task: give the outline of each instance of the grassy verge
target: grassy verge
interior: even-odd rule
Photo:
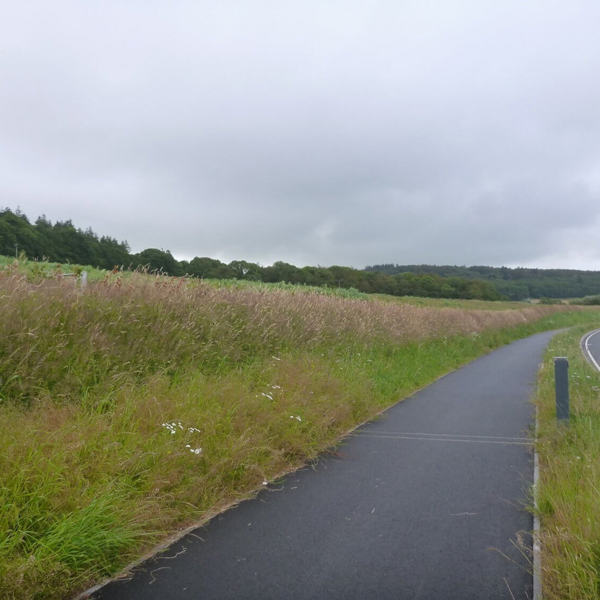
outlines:
[[[207,518],[226,505],[247,496],[267,481],[308,461],[354,426],[441,375],[502,344],[537,331],[598,321],[598,311],[540,307],[500,311],[421,307],[254,286],[232,287],[137,275],[106,277],[83,292],[59,277],[33,281],[6,270],[0,278],[0,444],[0,596],[10,598],[62,598],[114,572],[179,527]]]
[[[590,600],[600,598],[600,374],[586,362],[578,345],[583,333],[600,325],[600,319],[586,327],[578,327],[555,337],[548,348],[540,374],[537,402],[539,410],[539,439],[540,479],[538,500],[541,530],[543,595],[544,599]],[[568,356],[570,367],[571,420],[568,427],[558,425],[555,418],[554,380],[552,360],[554,356]]]

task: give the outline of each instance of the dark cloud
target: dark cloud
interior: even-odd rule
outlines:
[[[129,240],[135,251],[150,246],[169,248],[178,256],[210,255],[224,259],[241,258],[267,263],[280,259],[301,264],[371,264],[379,262],[536,265],[599,268],[600,248],[589,243],[600,222],[600,125],[596,108],[600,103],[600,42],[596,30],[600,6],[591,0],[567,3],[555,1],[508,2],[455,1],[431,5],[421,2],[218,2],[24,2],[6,8],[2,24],[0,119],[0,203],[54,219],[72,218],[76,224]]]

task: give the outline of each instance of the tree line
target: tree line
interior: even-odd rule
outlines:
[[[88,265],[106,269],[120,268],[131,269],[143,267],[175,276],[185,275],[203,278],[237,279],[347,288],[353,288],[365,293],[381,293],[400,296],[409,295],[432,297],[496,300],[503,298],[492,283],[472,277],[444,276],[437,273],[425,273],[409,272],[389,273],[373,268],[361,270],[343,266],[310,266],[300,267],[280,261],[265,267],[258,264],[237,259],[228,263],[207,257],[196,257],[189,261],[177,261],[168,250],[149,248],[137,253],[131,253],[128,243],[108,236],[99,236],[90,229],[83,230],[74,226],[71,220],[52,222],[42,215],[32,224],[24,213],[6,208],[0,211],[0,254],[9,256],[24,253],[28,258],[56,262]]]
[[[520,300],[528,298],[577,298],[600,294],[600,271],[591,271],[560,269],[514,268],[502,267],[475,266],[469,267],[457,266],[410,265],[384,264],[365,267],[367,271],[393,275],[401,273],[406,273],[436,275],[443,277],[455,277],[481,280],[491,283],[501,295],[514,300]]]

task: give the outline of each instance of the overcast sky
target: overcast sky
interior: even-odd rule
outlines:
[[[485,264],[600,269],[600,1],[568,0],[311,1],[60,0],[32,2],[3,2],[0,23],[0,206],[18,207],[31,218],[72,219],[75,225],[129,241],[133,252],[149,247],[170,249],[176,257],[210,256],[224,260],[243,259],[267,265],[276,260],[305,264],[364,266],[379,263]]]

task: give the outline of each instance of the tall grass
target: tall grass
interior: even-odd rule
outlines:
[[[11,598],[60,598],[116,570],[176,528],[203,519],[260,487],[263,483],[317,455],[349,429],[415,389],[497,345],[536,330],[591,320],[598,312],[550,306],[500,311],[443,309],[343,298],[333,295],[256,286],[221,286],[172,278],[111,274],[83,291],[63,277],[30,279],[11,270],[0,273],[0,473],[0,596]]]
[[[538,392],[540,480],[538,499],[541,529],[543,598],[547,599],[592,600],[600,597],[600,374],[585,361],[579,347],[579,340],[586,329],[577,328],[553,339],[548,349],[540,375]],[[567,356],[570,364],[571,419],[568,426],[556,423],[552,356]]]
[[[106,395],[129,380],[139,381],[152,373],[163,372],[175,375],[190,366],[206,374],[224,371],[281,352],[370,344],[377,342],[403,343],[445,336],[476,335],[485,330],[513,326],[534,321],[565,307],[532,307],[515,310],[496,311],[424,308],[401,304],[369,302],[314,293],[293,294],[285,290],[254,287],[221,287],[178,279],[135,275],[125,280],[118,276],[109,276],[83,293],[72,281],[59,278],[47,279],[34,283],[17,274],[4,273],[0,278],[0,301],[2,308],[0,327],[0,399],[28,403],[45,396],[57,400],[80,403],[92,391]]]

